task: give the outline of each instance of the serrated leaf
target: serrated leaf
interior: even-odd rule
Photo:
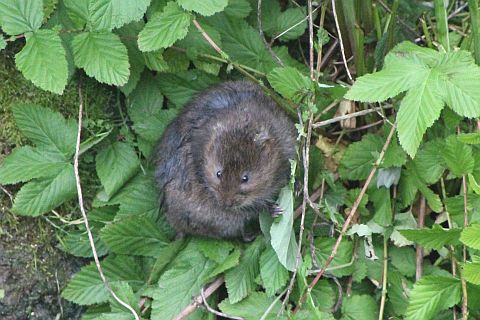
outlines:
[[[363,137],[361,141],[350,144],[344,154],[340,163],[339,172],[342,178],[352,180],[362,180],[367,178],[374,164],[377,159],[383,144],[381,137],[373,134],[368,134]]]
[[[176,45],[186,49],[186,53],[189,58],[193,59],[197,58],[199,54],[205,54],[216,55],[216,52],[209,43],[205,41],[205,39],[202,34],[198,29],[194,28],[189,28],[187,35],[182,39],[176,42]],[[222,47],[220,32],[218,31],[202,20],[201,19],[201,23],[203,29],[209,36],[218,46]],[[178,54],[176,51],[175,53],[177,56]]]
[[[392,62],[382,70],[373,74],[368,74],[358,78],[354,84],[345,96],[346,99],[367,102],[380,102],[396,96],[402,92],[410,89],[415,88],[427,78],[429,73],[427,66],[417,59],[413,59],[406,57],[388,54],[391,58]]]
[[[480,250],[480,224],[473,224],[469,226],[468,226],[461,232],[461,236],[460,239],[463,244],[474,249]]]
[[[8,156],[4,160],[0,167],[0,183],[5,184],[12,184],[20,182],[25,182],[35,178],[40,178],[44,177],[55,176],[69,164],[62,156],[56,153],[49,152],[45,150],[34,148],[27,146],[15,148],[13,152]]]
[[[138,40],[138,45],[141,51],[154,51],[163,48],[169,47],[176,41],[185,37],[191,22],[191,15],[184,11],[174,2],[169,2],[164,8],[163,12],[154,16],[148,21],[143,30],[139,33]]]
[[[346,276],[347,275],[351,275],[354,269],[353,265],[348,266],[348,265],[352,259],[353,247],[352,243],[344,239],[340,244],[338,248],[337,253],[335,257],[330,264],[330,269],[336,266],[347,265],[346,267],[337,269],[333,269],[329,272],[338,277]],[[332,251],[335,241],[336,239],[319,237],[315,239],[315,251],[317,260],[317,265],[321,265],[323,266]]]
[[[160,87],[155,79],[148,76],[144,75],[136,88],[129,97],[128,113],[132,121],[134,122],[133,127],[136,133],[146,140],[152,143],[152,145],[157,142],[166,127],[178,112],[173,109],[163,109],[163,97],[160,91]]]
[[[451,173],[458,177],[472,173],[475,165],[475,161],[473,157],[472,150],[471,146],[465,144],[457,140],[456,136],[449,136],[446,140],[445,146],[442,151],[443,157],[447,166]]]
[[[289,8],[284,11],[280,15],[276,20],[276,26],[272,33],[276,36],[282,33],[284,33],[279,39],[283,41],[288,41],[296,39],[303,35],[308,25],[306,17],[306,11],[304,7],[295,7],[293,8]],[[283,32],[288,31],[285,33]]]
[[[136,176],[127,183],[114,197],[109,200],[108,204],[112,205],[116,204],[121,205],[116,217],[119,218],[130,215],[134,215],[149,214],[154,216],[158,214],[160,202],[156,188],[153,179],[151,172],[147,175],[140,171]]]
[[[444,104],[440,98],[440,94],[437,90],[437,83],[439,80],[439,74],[433,70],[426,74],[425,79],[414,87],[410,89],[403,99],[400,105],[400,109],[397,116],[398,128],[398,135],[400,143],[405,151],[413,158],[414,157],[426,131],[439,117]]]
[[[404,277],[396,270],[388,271],[388,298],[393,310],[396,315],[404,315],[408,306],[408,298],[407,291],[411,288],[410,282]],[[415,262],[413,265],[415,269]]]
[[[227,6],[224,11],[227,15],[238,18],[247,18],[250,13],[252,9],[248,0],[229,0]]]
[[[370,296],[364,295],[353,295],[343,300],[342,307],[342,320],[361,320],[378,319],[378,310],[377,305],[374,298]]]
[[[260,255],[265,245],[263,237],[258,237],[252,244],[250,244],[243,254],[240,260],[240,264],[234,268],[229,270],[225,274],[225,281],[228,293],[229,299],[231,303],[236,303],[240,301],[255,289],[255,279],[259,273],[259,261]]]
[[[129,179],[133,177],[138,170],[140,165],[140,162],[134,148],[126,143],[120,142],[116,142],[102,149],[96,156],[96,170],[102,184],[108,196],[110,197],[116,193]]]
[[[65,5],[67,14],[73,24],[77,28],[83,28],[89,19],[90,17],[90,13],[89,8],[90,0],[84,0],[80,1],[76,0],[62,0],[63,4]]]
[[[220,310],[228,315],[233,316],[241,317],[246,320],[257,320],[261,318],[265,312],[274,301],[274,299],[268,297],[265,293],[259,292],[253,292],[249,297],[242,301],[237,303],[232,303],[231,299],[226,299],[222,301],[219,305]],[[281,303],[278,301],[273,304],[273,306],[271,310],[271,314],[276,315],[279,311],[281,307]]]
[[[278,205],[283,211],[282,215],[274,220],[270,228],[271,244],[277,255],[281,264],[289,271],[295,271],[296,265],[298,247],[293,229],[294,210],[293,205],[293,192],[289,186],[286,186],[282,188],[278,197]],[[299,264],[301,262],[300,258]]]
[[[322,311],[331,311],[331,308],[333,308],[337,297],[337,295],[332,288],[327,280],[320,280],[312,289],[311,294],[314,305]]]
[[[205,0],[201,1],[181,0],[177,0],[178,4],[184,9],[190,11],[194,11],[204,16],[210,16],[218,12],[223,11],[228,4],[229,0]]]
[[[444,159],[442,155],[439,151],[444,149],[444,145],[443,141],[436,140],[426,142],[416,155],[413,161],[416,171],[421,180],[428,184],[434,183],[438,181],[445,170],[446,166]]]
[[[16,196],[12,209],[13,212],[20,215],[37,216],[49,211],[55,208],[64,202],[73,198],[76,194],[76,190],[75,179],[72,165],[68,164],[58,175],[30,182],[23,186]]]
[[[275,90],[285,97],[292,100],[296,102],[300,102],[304,96],[306,94],[314,90],[313,86],[313,82],[306,76],[300,73],[296,68],[288,67],[274,68],[267,76],[269,82]]]
[[[138,315],[139,311],[139,303],[138,299],[135,295],[131,286],[127,282],[121,281],[123,282],[117,282],[112,285],[112,289],[115,293],[124,303],[126,303],[135,310]],[[130,319],[134,318],[129,309],[128,309],[111,296],[110,295],[109,300],[110,307],[113,313],[130,313],[130,318]],[[113,317],[112,320],[116,320]]]
[[[70,232],[62,239],[61,244],[61,249],[68,253],[77,257],[92,258],[93,254],[90,245],[89,239],[86,231],[77,231],[73,232]],[[93,233],[94,242],[97,254],[100,257],[104,256],[108,253],[108,249],[105,243],[99,237],[97,229],[91,227],[92,235]]]
[[[373,220],[377,223],[382,226],[388,226],[392,224],[392,214],[390,194],[390,190],[382,187],[383,188],[373,188],[368,191],[369,199],[374,203],[375,212]]]
[[[403,247],[401,248],[394,246],[390,248],[390,254],[392,265],[403,275],[410,277],[414,277],[416,270],[415,258],[416,260],[415,251],[410,247]]]
[[[406,320],[426,319],[424,320],[432,319],[439,311],[447,309],[456,304],[460,299],[461,285],[460,280],[452,277],[442,276],[425,276],[417,282],[410,293],[410,300],[406,315]]]
[[[157,224],[152,219],[145,216],[130,216],[108,225],[101,230],[101,238],[107,245],[111,252],[130,255],[149,256],[156,257],[161,253],[163,248],[168,244],[168,240],[165,235],[161,232]]]
[[[272,247],[268,246],[262,254],[260,258],[260,273],[265,291],[268,297],[272,297],[282,289],[286,284],[289,278],[289,274],[285,267],[281,264],[275,252]]]
[[[127,96],[135,89],[137,85],[140,80],[142,73],[145,68],[145,64],[143,55],[140,51],[135,41],[123,41],[127,49],[129,62],[131,67],[130,70],[130,76],[127,83],[119,89]],[[145,25],[142,19],[141,21],[130,23],[119,29],[115,32],[120,36],[121,39],[131,39],[132,37],[136,38],[139,32]]]
[[[109,32],[84,32],[75,36],[72,43],[75,65],[80,68],[84,69],[87,75],[94,78],[103,83],[120,86],[126,84],[130,74],[127,50],[117,35]]]
[[[413,241],[427,248],[436,250],[440,250],[443,246],[448,245],[455,245],[459,243],[459,240],[462,229],[444,229],[438,225],[434,225],[431,230],[427,228],[416,230],[400,230],[400,233],[405,236],[408,240]]]
[[[189,70],[191,71],[181,72],[174,74],[160,74],[157,78],[158,84],[159,82],[161,92],[172,102],[179,108],[184,106],[189,101],[197,94],[209,87],[219,83],[221,81],[216,77],[198,70]]]
[[[480,144],[480,132],[476,132],[472,133],[468,133],[458,134],[457,137],[458,141],[468,144]]]
[[[211,272],[208,276],[208,278],[212,278],[238,265],[239,264],[241,253],[240,255],[240,250],[236,249],[216,266]]]
[[[443,73],[440,84],[440,93],[443,99],[451,109],[461,116],[472,118],[480,116],[480,94],[478,88],[480,81],[480,67],[476,65],[471,53],[467,51],[460,50],[444,53],[436,68]]]
[[[65,120],[62,115],[49,109],[30,104],[24,104],[13,107],[13,113],[16,124],[20,131],[38,147],[63,156],[65,160],[69,160],[75,148],[77,124],[73,121]]]
[[[100,277],[94,261],[88,265],[82,268],[69,282],[61,294],[63,298],[81,305],[88,305],[102,303],[108,301],[110,294],[109,294]],[[140,266],[135,261],[132,257],[122,256],[118,256],[114,258],[109,257],[102,261],[101,264],[104,273],[110,284],[121,281],[127,282],[134,290],[138,290],[140,286],[144,284],[144,280]]]
[[[42,89],[50,91],[58,94],[62,94],[67,83],[68,69],[65,50],[62,45],[60,37],[53,31],[49,30],[40,30],[30,35],[26,36],[26,44],[19,53],[15,54],[15,60],[17,68],[21,71],[24,77],[29,80]]]
[[[234,249],[234,245],[231,242],[222,240],[203,238],[198,238],[196,241],[198,247],[202,254],[207,258],[217,263],[221,263],[229,256],[230,252]]]
[[[204,283],[201,279],[205,279],[207,275],[211,270],[214,263],[203,256],[198,250],[194,243],[190,242],[187,248],[183,250],[174,262],[173,267],[162,275],[158,283],[158,289],[154,290],[152,308],[152,319],[163,319],[167,320],[174,319],[180,312],[186,306],[191,303],[192,297],[198,295]]]
[[[10,35],[17,35],[29,32],[37,31],[41,26],[43,18],[43,12],[42,7],[43,1],[39,0],[2,0],[0,3],[0,10],[1,14],[0,19],[1,26],[4,32]]]
[[[118,28],[130,22],[140,20],[145,13],[147,8],[150,4],[150,0],[138,0],[134,1],[126,0],[96,0],[94,1],[90,1],[88,8],[91,13],[89,19],[90,20],[94,30],[110,30],[114,28]]]
[[[471,283],[476,285],[480,285],[480,263],[474,263],[468,262],[463,265],[463,276],[465,280]]]

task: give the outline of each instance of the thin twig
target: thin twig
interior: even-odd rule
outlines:
[[[221,276],[214,281],[204,290],[203,295],[199,295],[194,298],[191,304],[190,304],[181,311],[175,318],[175,320],[181,320],[185,319],[192,313],[200,306],[203,304],[204,298],[206,299],[207,298],[215,292],[224,282],[224,278],[225,277]]]
[[[218,47],[217,45],[205,31],[201,26],[196,19],[193,19],[192,21],[195,26],[200,32],[204,38],[205,38],[215,51],[220,54],[220,56],[227,58],[225,52]]]
[[[379,165],[383,159],[385,153],[390,143],[396,128],[396,126],[392,126],[392,127],[384,145],[377,160],[374,165],[366,181],[353,205],[349,214],[343,225],[340,233],[338,237],[330,255],[327,259],[323,267],[320,271],[315,277],[308,287],[306,292],[301,296],[299,303],[295,308],[294,313],[298,311],[305,300],[306,297],[321,278],[325,271],[333,260],[337,253],[337,251],[342,240],[344,235],[349,227],[352,220],[354,216],[357,211],[361,201],[367,189],[370,184],[377,169]]]
[[[109,292],[116,301],[124,307],[130,311],[136,320],[140,320],[140,318],[136,312],[131,306],[120,299],[111,288],[103,272],[99,259],[95,245],[92,233],[89,226],[89,223],[86,212],[84,207],[82,190],[81,185],[78,167],[79,162],[79,158],[81,137],[82,119],[83,109],[83,95],[81,90],[81,86],[79,84],[79,98],[80,104],[79,104],[78,127],[76,145],[76,149],[74,159],[74,172],[75,176],[78,199],[80,209],[88,236],[90,245],[97,269],[102,281]]]
[[[334,118],[319,122],[313,124],[312,127],[315,129],[321,127],[344,120],[356,117],[361,116],[372,113],[375,113],[381,110],[389,109],[393,107],[392,105],[385,105],[387,106],[380,107],[376,107],[369,109],[363,110],[349,114],[344,115],[340,116]]]
[[[349,70],[346,57],[343,43],[342,36],[340,29],[337,15],[336,11],[335,0],[331,0],[332,8],[333,13],[336,27],[338,36],[340,42],[342,59],[343,59],[344,66],[346,70],[349,80],[353,82],[353,79]]]
[[[262,11],[262,0],[258,0],[257,9],[257,18],[258,30],[261,38],[266,48],[267,49],[274,60],[283,67],[285,67],[285,65],[283,62],[273,50],[271,46],[267,41],[264,34],[262,26],[261,9]]]
[[[8,196],[12,205],[13,205],[13,197],[11,193],[5,188],[1,185],[0,184],[0,189]]]
[[[279,38],[305,21],[309,18],[309,15],[307,15],[301,20],[296,23],[282,32],[277,35],[273,37],[273,40],[275,40]],[[311,12],[314,13],[321,7],[317,7]]]
[[[469,319],[468,318],[469,311],[468,310],[468,298],[466,284],[463,274],[461,272],[462,292],[463,297],[462,302],[462,318],[465,320]],[[466,177],[464,174],[462,177],[463,192],[464,208],[464,227],[465,229],[468,225],[468,209],[467,186]],[[467,250],[465,244],[463,247],[463,263],[465,264],[467,260]]]
[[[205,293],[203,288],[201,288],[201,290],[200,294],[202,298],[202,302],[206,309],[211,313],[224,318],[236,320],[244,320],[243,318],[235,316],[231,316],[224,313],[218,311],[214,309],[208,304],[207,297],[205,297]]]
[[[423,252],[424,254],[423,248],[421,245],[417,245],[416,248],[416,281],[420,280],[423,274]],[[425,197],[422,195],[420,199],[420,205],[418,218],[417,227],[420,229],[424,227],[424,224],[426,208]]]
[[[308,11],[309,31],[309,60],[310,76],[311,80],[315,81],[314,68],[314,54],[313,33],[313,27],[312,6],[312,1],[308,0]]]

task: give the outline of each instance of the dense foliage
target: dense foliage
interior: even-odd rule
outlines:
[[[90,77],[118,92],[115,114],[83,123],[80,150],[80,175],[93,185],[83,185],[90,227],[105,276],[116,295],[145,319],[174,319],[211,281],[224,279],[226,292],[208,296],[210,307],[244,319],[374,319],[381,318],[432,319],[480,317],[480,133],[474,132],[480,112],[480,34],[477,1],[453,1],[445,8],[442,0],[417,4],[410,1],[323,1],[312,7],[313,35],[308,29],[308,3],[292,1],[254,0],[43,0],[0,0],[0,50],[10,44],[19,46],[14,62],[25,78],[40,88],[61,95],[70,80]],[[260,216],[262,234],[251,243],[195,238],[176,240],[159,207],[159,196],[152,179],[151,153],[165,126],[196,93],[223,80],[245,78],[257,81],[298,123],[298,159],[292,163],[293,178],[278,196],[283,215],[274,219],[265,213]],[[17,127],[32,145],[17,146],[0,166],[1,185],[22,184],[11,209],[16,215],[41,216],[64,204],[76,207],[77,191],[74,162],[78,123],[45,106],[25,104],[10,106]],[[63,298],[88,307],[82,319],[134,319],[133,313],[111,296],[93,262],[83,267],[63,289]],[[59,236],[61,249],[75,256],[89,258],[93,256],[84,224],[65,224]],[[189,316],[193,319],[214,319],[213,313],[199,307]],[[327,120],[356,110],[368,110],[352,124],[353,116],[339,117],[336,122]],[[350,82],[343,63],[348,64],[357,81]],[[315,57],[308,63],[310,43]],[[349,63],[343,55],[355,57]],[[331,5],[337,3],[334,16]],[[340,28],[343,39],[337,37]]]

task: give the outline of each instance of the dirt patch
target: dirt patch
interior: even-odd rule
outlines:
[[[4,192],[0,190],[0,319],[5,320],[36,319],[80,319],[82,308],[62,299],[60,295],[63,288],[74,273],[85,263],[81,260],[65,254],[56,247],[57,243],[54,229],[43,218],[27,218],[15,216],[8,211],[10,200]]]

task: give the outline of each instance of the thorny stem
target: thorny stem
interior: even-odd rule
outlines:
[[[112,289],[109,284],[103,272],[99,259],[93,237],[92,233],[89,226],[89,223],[84,206],[83,197],[79,173],[78,167],[79,163],[79,159],[81,136],[82,121],[83,105],[83,97],[80,85],[79,87],[79,98],[80,102],[79,106],[78,125],[75,156],[74,157],[74,176],[75,174],[77,192],[79,205],[81,213],[82,214],[90,245],[91,249],[98,272],[105,286],[114,299],[120,304],[124,307],[130,311],[136,320],[140,320],[140,318],[134,309],[128,304],[119,298]]]
[[[293,312],[295,313],[300,309],[307,296],[318,282],[336,255],[338,249],[343,237],[347,230],[354,216],[357,211],[361,201],[366,192],[367,189],[370,184],[377,169],[382,160],[389,145],[396,128],[395,124],[391,129],[384,145],[377,160],[374,165],[370,173],[355,202],[354,203],[350,212],[342,227],[341,231],[338,237],[330,255],[327,259],[323,267],[310,284],[307,289],[307,292],[303,293],[298,304]]]

